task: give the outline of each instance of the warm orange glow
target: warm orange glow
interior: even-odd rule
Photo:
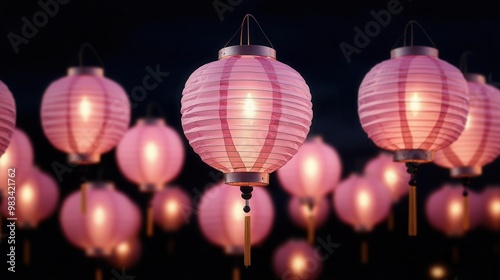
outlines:
[[[489,212],[491,216],[498,218],[500,218],[500,199],[497,199],[490,201],[489,206]]]
[[[106,215],[105,211],[103,207],[97,206],[93,212],[93,217],[94,225],[97,226],[102,226],[106,221]]]
[[[357,195],[356,200],[357,205],[359,210],[363,212],[368,211],[370,208],[372,202],[371,200],[371,196],[369,192],[365,190],[361,190]]]
[[[130,244],[129,246],[128,242],[123,242],[118,245],[117,245],[116,249],[116,253],[121,256],[124,256],[128,254],[130,250]]]
[[[28,205],[32,203],[34,198],[34,192],[33,187],[29,184],[25,184],[27,185],[24,185],[20,192],[20,195],[21,199],[25,205]]]
[[[9,164],[10,156],[9,149],[7,149],[4,154],[0,157],[0,166],[7,167],[8,167],[7,165]]]
[[[318,176],[319,166],[318,160],[314,156],[310,156],[308,157],[307,157],[302,166],[302,171],[305,176],[306,179],[307,177],[307,180],[313,180]]]
[[[171,199],[167,201],[166,201],[164,205],[165,212],[168,217],[172,217],[176,215],[178,213],[179,205],[176,200]]]
[[[460,201],[455,200],[455,201],[450,202],[448,209],[448,213],[450,218],[455,219],[461,218],[463,214],[463,203]]]
[[[413,117],[417,117],[421,108],[420,98],[418,94],[419,93],[414,93],[412,97],[410,99],[410,110],[412,113]]]
[[[84,122],[87,122],[91,114],[92,108],[91,104],[87,98],[85,97],[83,97],[79,105],[79,112]]]
[[[394,191],[397,181],[397,177],[398,175],[395,169],[391,167],[387,168],[386,168],[383,175],[384,179],[384,181],[391,191]]]
[[[445,267],[444,267],[440,265],[434,265],[430,267],[429,272],[430,276],[434,279],[441,279],[445,277],[446,275],[446,271]]]
[[[290,266],[292,270],[295,274],[299,274],[302,273],[306,266],[306,259],[301,255],[296,255],[292,257],[290,262]]]
[[[232,207],[232,215],[233,219],[235,222],[239,221],[243,221],[245,212],[243,210],[243,206],[241,203],[235,202]]]
[[[156,143],[152,142],[149,142],[145,145],[144,150],[144,155],[148,163],[155,163],[158,157],[158,153],[159,153]]]
[[[251,95],[251,93],[247,93],[247,96],[245,100],[244,107],[244,114],[246,118],[248,118],[252,119],[255,117],[256,113],[256,105]]]
[[[465,126],[465,130],[467,130],[470,126],[470,125],[472,122],[472,114],[469,114],[467,118]]]

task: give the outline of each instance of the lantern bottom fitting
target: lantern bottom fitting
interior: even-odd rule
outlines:
[[[140,191],[143,192],[153,192],[162,190],[163,186],[162,184],[157,184],[147,183],[145,184],[141,184],[139,187]]]
[[[269,183],[269,173],[249,172],[232,172],[224,174],[225,183],[229,185],[236,186],[256,186],[254,187],[267,186]]]
[[[399,150],[394,152],[394,155],[393,160],[396,162],[407,162],[424,163],[433,161],[434,157],[434,152],[432,151],[417,149],[413,149],[411,150]]]
[[[74,164],[79,164],[77,165],[84,164],[95,164],[100,162],[100,155],[98,154],[69,154],[68,157],[68,162]]]
[[[112,253],[108,250],[105,250],[101,248],[91,248],[86,250],[86,255],[89,257],[105,257],[110,255]]]
[[[475,177],[482,175],[482,167],[480,166],[466,166],[462,167],[455,167],[450,169],[450,176],[454,178],[458,178]]]
[[[239,246],[229,246],[225,247],[224,251],[226,255],[239,256],[244,254],[244,248]]]

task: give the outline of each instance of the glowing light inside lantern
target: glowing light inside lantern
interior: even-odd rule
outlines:
[[[256,104],[251,95],[251,93],[247,93],[247,94],[244,105],[244,114],[246,118],[252,119],[255,117],[256,113]]]
[[[240,221],[242,221],[244,217],[245,212],[242,211],[243,205],[240,203],[237,202],[233,204],[232,209],[233,219],[235,222]]]
[[[290,266],[293,272],[297,274],[302,273],[306,266],[306,262],[305,258],[301,255],[296,255],[292,257],[291,260]]]
[[[129,253],[130,249],[130,244],[129,246],[128,242],[121,242],[116,248],[116,250],[117,254],[121,256],[126,255]]]
[[[371,197],[369,192],[365,190],[362,190],[358,193],[357,198],[357,204],[360,210],[364,212],[365,211],[369,210],[369,209],[371,205]]]
[[[31,185],[27,184],[21,189],[21,198],[23,202],[27,205],[28,205],[33,202],[34,194],[33,188]]]
[[[171,199],[166,202],[164,208],[165,206],[165,211],[167,216],[174,216],[178,211],[179,206],[176,200]]]
[[[308,180],[312,180],[318,176],[319,166],[318,160],[314,157],[313,156],[309,156],[304,162],[302,167],[303,173],[307,179]]]
[[[462,208],[462,202],[460,201],[454,200],[456,201],[452,201],[449,205],[448,212],[451,218],[456,219],[461,217],[463,209]]]
[[[489,211],[492,216],[496,217],[500,217],[500,199],[496,199],[496,200],[491,201],[489,205]]]
[[[397,182],[397,172],[392,168],[387,168],[384,172],[384,180],[386,184],[390,189],[393,192]]]
[[[8,163],[9,165],[10,155],[9,150],[7,150],[0,158],[0,165],[4,167],[7,167]]]
[[[149,163],[153,163],[156,162],[157,159],[159,154],[158,148],[155,142],[149,142],[145,145],[144,150],[144,155],[146,159]]]
[[[465,130],[468,130],[466,129],[470,128],[470,126],[472,122],[472,114],[469,114],[467,118],[465,126]]]
[[[84,122],[87,122],[91,114],[91,104],[87,98],[85,97],[83,97],[79,105],[79,112]]]
[[[97,206],[93,213],[93,218],[95,226],[102,226],[105,222],[106,218],[106,214],[104,208],[99,206],[98,208]]]
[[[435,279],[440,279],[445,277],[446,275],[446,270],[443,266],[439,265],[435,265],[431,267],[429,271],[430,276]]]
[[[412,97],[410,99],[410,110],[412,113],[413,117],[417,117],[419,112],[421,109],[421,105],[420,98],[418,94],[419,93],[414,93]]]

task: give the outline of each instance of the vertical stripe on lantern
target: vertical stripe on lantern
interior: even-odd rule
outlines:
[[[92,146],[90,150],[92,152],[96,150],[100,145],[102,140],[105,129],[108,128],[109,114],[109,107],[111,106],[104,106],[104,114],[103,118],[102,123],[95,137],[92,142]],[[104,104],[108,104],[109,99],[108,95],[108,91],[104,84],[102,80],[96,77],[92,78],[95,79],[96,83],[101,87],[103,94],[104,100]],[[109,127],[109,128],[114,129],[113,127]]]
[[[416,58],[414,56],[410,59],[400,61],[405,64],[399,66],[398,68],[403,69],[399,72],[397,85],[398,89],[398,99],[400,122],[401,133],[404,143],[405,149],[413,149],[412,144],[413,142],[412,135],[407,117],[408,106],[410,102],[407,102],[406,98],[407,96],[406,88],[408,75],[408,70],[409,72],[411,61]]]
[[[272,90],[273,106],[267,134],[265,139],[264,144],[251,170],[251,171],[258,172],[262,168],[264,164],[267,160],[274,146],[280,121],[282,110],[282,95],[280,86],[278,82],[278,78],[275,70],[272,64],[266,59],[262,57],[255,57],[260,62],[266,73],[272,86]]]
[[[66,120],[66,126],[68,138],[68,142],[69,148],[78,153],[80,152],[76,141],[75,138],[72,125],[73,121],[73,115],[71,114],[72,106],[71,108],[73,94],[71,93],[74,93],[73,89],[77,79],[75,76],[70,78],[66,92],[67,92],[66,109],[66,115],[62,118]]]
[[[475,166],[481,158],[487,146],[492,123],[491,118],[492,118],[491,109],[491,104],[488,100],[482,104],[486,107],[482,111],[484,114],[484,128],[481,135],[481,140],[475,151],[474,155],[470,161],[470,166]]]

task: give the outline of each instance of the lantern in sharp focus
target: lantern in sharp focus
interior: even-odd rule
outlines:
[[[0,131],[0,158],[4,153],[8,146],[11,141],[11,138],[16,125],[16,104],[12,94],[6,84],[1,81],[0,82],[0,126],[2,129]]]
[[[175,186],[167,186],[163,189],[155,193],[152,199],[153,214],[155,223],[161,226],[164,231],[171,232],[176,231],[189,222],[192,212],[192,204],[191,199],[185,191],[179,187]]]
[[[271,47],[249,44],[245,45],[241,44],[222,48],[219,52],[217,61],[210,62],[196,69],[186,81],[181,100],[181,121],[184,133],[192,148],[206,164],[224,173],[225,183],[234,186],[239,186],[247,203],[243,209],[247,213],[251,210],[248,201],[252,196],[253,187],[269,185],[269,174],[277,170],[293,157],[305,140],[310,128],[312,117],[312,106],[309,88],[302,76],[291,67],[277,60],[275,50]],[[249,255],[245,254],[244,262],[246,266],[250,265]],[[251,225],[249,214],[245,219],[245,225]],[[244,19],[248,21],[251,15],[246,15]]]
[[[376,225],[388,215],[392,203],[390,191],[381,183],[363,176],[353,173],[343,180],[337,187],[333,196],[333,207],[337,215],[343,222],[352,226],[356,232],[364,235],[373,230]],[[362,263],[366,263],[368,258],[368,247],[367,243],[364,239],[361,245],[361,259]]]
[[[405,162],[412,177],[409,193],[410,215],[408,232],[410,236],[416,236],[416,184],[415,175],[419,164],[433,161],[434,152],[448,146],[458,138],[464,129],[466,123],[469,106],[468,88],[465,78],[459,69],[438,57],[438,49],[424,46],[405,46],[391,50],[391,58],[375,65],[366,75],[360,85],[358,95],[358,114],[362,127],[372,141],[379,147],[385,150],[394,152],[394,161]]]
[[[493,231],[500,232],[500,186],[489,185],[482,190],[480,194],[480,203],[479,203],[481,211],[481,223],[489,229]]]
[[[130,104],[125,90],[116,82],[104,76],[104,68],[96,67],[86,67],[82,66],[69,68],[66,76],[58,79],[50,84],[43,95],[41,107],[41,120],[44,133],[48,140],[55,148],[68,154],[68,161],[75,164],[97,164],[100,160],[100,156],[115,147],[128,128],[130,119]]]
[[[11,186],[13,181],[15,185],[20,186],[30,175],[34,160],[34,153],[31,141],[26,133],[18,127],[13,130],[11,141],[8,147],[0,158],[0,180],[5,183],[0,184],[0,193],[6,196],[8,184],[8,179],[11,179]],[[11,169],[15,167],[15,172],[8,172],[8,169]],[[16,175],[14,176],[8,176],[9,173]]]
[[[138,120],[136,124],[127,131],[117,146],[116,155],[117,160],[120,170],[125,177],[131,181],[139,185],[141,191],[158,191],[162,189],[164,185],[176,177],[180,172],[184,162],[184,149],[182,141],[179,134],[171,127],[166,125],[165,121],[160,118],[143,118]]]
[[[288,212],[290,216],[293,223],[298,226],[308,231],[308,242],[313,243],[315,236],[313,230],[324,225],[327,220],[329,216],[330,209],[329,204],[330,204],[327,196],[323,196],[322,198],[318,199],[316,203],[314,208],[309,207],[308,202],[304,203],[303,199],[298,197],[293,197],[289,200],[288,207]]]
[[[273,269],[276,276],[280,279],[298,279],[309,280],[318,279],[323,269],[323,261],[319,258],[315,248],[310,244],[303,240],[297,240],[291,239],[278,246],[273,254]]]
[[[114,184],[110,182],[89,182],[83,187],[85,199],[81,200],[82,192],[78,191],[68,196],[63,203],[60,212],[60,221],[63,232],[69,242],[75,246],[84,250],[88,256],[95,257],[108,256],[112,253],[113,248],[122,242],[128,240],[137,234],[141,223],[141,217],[139,208],[125,195],[121,192],[115,189]],[[85,207],[84,212],[80,207]],[[83,200],[85,205],[80,204]]]

